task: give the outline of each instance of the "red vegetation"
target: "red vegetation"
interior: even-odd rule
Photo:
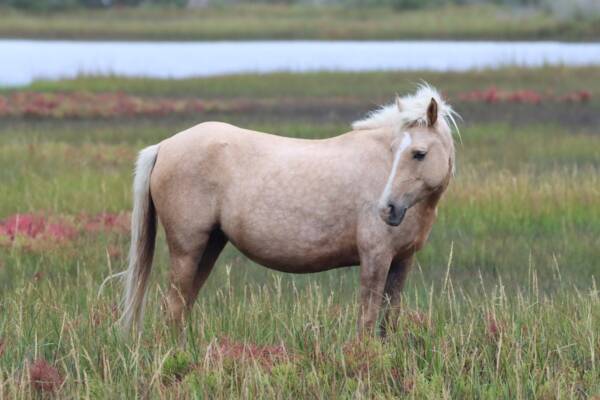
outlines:
[[[126,213],[103,213],[91,216],[82,216],[81,220],[84,226],[84,230],[88,232],[113,231],[111,232],[127,233],[130,228],[130,215]]]
[[[16,214],[0,222],[0,236],[7,236],[12,242],[18,234],[32,239],[45,235],[55,240],[60,240],[71,239],[75,237],[77,232],[73,227],[61,221],[55,222],[50,222],[49,219],[39,215],[31,214]]]
[[[486,334],[490,340],[497,340],[506,329],[503,323],[498,320],[496,316],[490,313],[486,317]]]
[[[581,91],[570,93],[560,97],[559,99],[562,101],[571,102],[589,102],[591,99],[591,94],[590,92],[585,90],[581,90]]]
[[[5,345],[4,341],[0,336],[0,359],[3,355],[5,350]]]
[[[209,101],[192,98],[143,97],[131,95],[120,92],[94,93],[85,92],[45,93],[23,91],[0,97],[0,117],[45,118],[106,118],[152,116],[159,116],[196,113],[208,111],[236,111],[247,110],[253,107],[273,106],[273,104],[247,100]],[[550,101],[557,102],[586,103],[591,100],[592,94],[586,90],[580,90],[561,95],[542,93],[531,90],[505,90],[492,87],[486,89],[460,93],[455,97],[462,101],[485,103],[522,103],[537,104]],[[283,101],[279,101],[277,106],[290,107]],[[338,98],[333,104],[340,103]],[[290,106],[298,106],[294,103]]]
[[[408,394],[412,392],[415,386],[415,382],[414,379],[410,378],[406,378],[402,380],[402,389],[405,394]]]
[[[45,216],[41,214],[13,214],[0,222],[0,244],[12,245],[18,239],[26,244],[30,244],[34,241],[44,241],[59,244],[71,241],[77,238],[80,234],[87,233],[109,232],[128,233],[130,217],[128,213],[103,213],[95,215],[81,215],[73,217],[63,216]],[[116,250],[112,249],[112,253],[117,254]]]
[[[254,362],[267,369],[271,369],[275,364],[290,360],[291,356],[285,347],[281,345],[264,346],[248,343],[235,342],[224,336],[217,344],[209,346],[207,353],[208,360],[229,360],[247,362],[247,361]]]
[[[61,93],[16,92],[8,96],[0,96],[0,116],[12,116],[30,118],[100,118],[146,116],[162,116],[171,114],[192,113],[207,111],[225,111],[236,107],[217,102],[212,102],[191,98],[175,99],[165,98],[132,96],[121,92],[111,93],[91,93],[83,92]]]
[[[53,366],[43,359],[38,359],[29,365],[29,377],[31,385],[38,391],[43,392],[54,392],[58,390],[63,383],[63,379],[60,375],[56,367]]]
[[[503,102],[510,103],[521,103],[538,104],[542,102],[550,101],[584,103],[591,100],[591,92],[584,90],[576,91],[560,96],[556,96],[552,94],[544,94],[531,90],[524,90],[508,91],[497,89],[495,86],[484,90],[476,90],[469,92],[459,94],[457,98],[462,101],[472,102],[493,103]]]
[[[357,339],[352,341],[345,343],[342,349],[346,366],[348,373],[359,375],[368,374],[369,370],[373,364],[375,364],[380,355],[374,347],[368,341],[364,341]]]

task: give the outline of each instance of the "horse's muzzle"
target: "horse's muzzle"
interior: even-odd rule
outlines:
[[[400,225],[404,218],[407,210],[407,207],[402,206],[402,207],[397,206],[393,203],[389,203],[386,208],[385,208],[380,211],[380,215],[384,222],[389,225],[394,227]]]

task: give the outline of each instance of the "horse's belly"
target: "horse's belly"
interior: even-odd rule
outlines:
[[[299,273],[316,272],[344,266],[358,265],[358,251],[356,245],[355,235],[339,226],[340,227],[324,227],[317,224],[303,224],[295,225],[271,223],[277,221],[262,222],[247,220],[249,221],[240,222],[230,229],[222,227],[230,240],[241,252],[254,261],[267,267],[281,271]]]
[[[286,252],[269,251],[269,252],[259,249],[238,248],[248,258],[268,268],[284,272],[293,273],[308,273],[319,272],[341,267],[353,266],[359,263],[358,258],[348,252],[332,253],[310,254],[308,255],[299,253],[295,254]]]
[[[354,175],[345,167],[348,163],[337,160],[336,152],[318,157],[313,156],[316,150],[292,147],[265,146],[257,144],[243,153],[251,156],[233,158],[235,162],[229,173],[230,179],[221,189],[219,221],[221,227],[233,244],[252,259],[268,267],[291,272],[313,272],[357,263],[356,229],[357,221],[357,187]]]

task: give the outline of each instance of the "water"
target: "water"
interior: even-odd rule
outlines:
[[[36,40],[0,40],[0,85],[8,86],[25,85],[36,79],[56,79],[73,77],[82,74],[109,74],[144,77],[177,78],[243,73],[263,73],[279,71],[303,72],[324,70],[337,71],[408,70],[461,71],[472,69],[495,68],[510,65],[532,67],[561,64],[572,66],[600,65],[600,43],[518,42],[417,41],[271,41],[217,42],[119,42]]]

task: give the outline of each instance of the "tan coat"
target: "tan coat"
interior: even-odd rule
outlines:
[[[453,141],[445,118],[438,118],[438,104],[447,107],[435,92],[422,111],[423,119],[399,125],[367,126],[339,136],[320,140],[295,139],[247,130],[219,122],[202,123],[167,139],[140,156],[136,186],[141,210],[146,210],[138,222],[137,247],[132,244],[132,252],[145,253],[143,243],[153,239],[151,219],[154,211],[164,227],[171,255],[171,286],[167,301],[171,319],[180,321],[193,302],[224,245],[229,241],[249,258],[266,267],[291,273],[306,273],[361,264],[361,329],[373,327],[384,295],[396,303],[413,254],[423,246],[435,219],[437,204],[451,177],[454,155]],[[137,303],[143,299],[147,278],[137,260],[149,258],[138,254],[128,278],[130,293],[126,295],[125,323],[141,316]]]

